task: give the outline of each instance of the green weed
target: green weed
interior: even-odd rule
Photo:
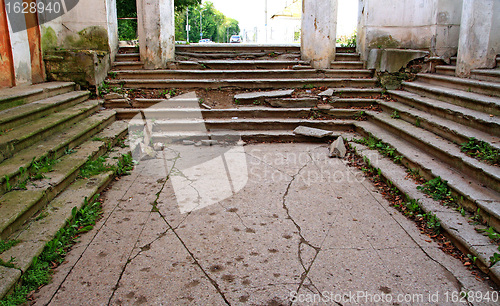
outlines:
[[[0,243],[0,254],[1,254],[8,250],[19,243],[21,241],[17,240],[1,240]]]
[[[451,204],[456,202],[452,195],[451,189],[448,186],[446,181],[443,181],[439,176],[427,182],[422,186],[418,186],[417,189],[431,196],[435,200],[440,201],[445,204]]]
[[[92,159],[87,160],[87,161],[80,169],[79,177],[82,178],[88,178],[99,174],[102,173],[113,170],[113,169],[110,165],[106,164],[106,158],[103,156],[101,156],[94,160]]]
[[[500,165],[500,150],[494,148],[489,144],[483,141],[478,140],[475,138],[470,138],[468,142],[461,144],[461,151],[472,157],[482,160],[495,165]]]
[[[395,109],[391,115],[391,118],[396,119],[400,119],[400,116],[398,111],[396,110]]]

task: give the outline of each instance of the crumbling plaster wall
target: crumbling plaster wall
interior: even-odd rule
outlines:
[[[362,59],[366,61],[370,50],[374,48],[398,48],[421,49],[430,51],[433,56],[448,58],[456,54],[460,32],[460,25],[462,6],[462,0],[359,0],[358,41],[358,51],[362,54]]]

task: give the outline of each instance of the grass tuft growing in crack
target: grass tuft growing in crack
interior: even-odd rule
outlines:
[[[364,145],[370,148],[370,149],[374,149],[378,151],[383,155],[390,158],[391,159],[396,163],[400,163],[403,158],[403,156],[399,155],[394,147],[384,143],[381,141],[371,136],[367,138],[357,139],[353,139],[354,142],[357,143]]]
[[[500,166],[500,150],[494,148],[486,142],[478,140],[475,138],[470,138],[468,142],[461,144],[461,151],[472,157],[473,157],[479,160],[485,161],[496,166]]]
[[[456,206],[456,199],[452,196],[452,192],[447,183],[447,182],[442,180],[441,177],[437,177],[429,181],[428,181],[421,186],[418,186],[417,189],[432,197],[434,200],[439,201],[444,205],[449,206]]]
[[[91,230],[102,214],[102,204],[96,200],[97,196],[91,201],[85,200],[83,208],[79,210],[75,207],[73,208],[71,221],[63,228],[59,230],[53,239],[47,243],[41,255],[35,258],[29,269],[22,275],[20,284],[15,287],[13,292],[0,300],[0,306],[6,306],[19,305],[28,302],[31,294],[41,287],[47,284],[51,281],[52,271],[64,261],[67,253],[71,248],[77,242],[80,235]]]

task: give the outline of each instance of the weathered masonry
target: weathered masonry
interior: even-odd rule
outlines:
[[[118,46],[116,0],[61,0],[62,12],[55,18],[46,12],[42,14],[12,14],[12,4],[22,4],[23,0],[2,0],[0,4],[0,87],[11,87],[15,85],[37,83],[47,80],[74,80],[81,84],[96,85],[103,80],[117,51]],[[467,77],[472,69],[483,68],[493,68],[496,64],[495,58],[500,51],[500,31],[496,30],[500,28],[500,1],[496,0],[359,0],[358,33],[358,51],[365,63],[369,60],[370,49],[408,49],[429,51],[431,56],[447,60],[457,55],[457,76]],[[166,68],[168,62],[174,59],[175,50],[173,0],[137,0],[140,49],[140,57],[146,69]],[[304,60],[310,61],[314,68],[328,68],[335,55],[336,28],[338,0],[303,0],[301,53]],[[20,31],[12,28],[24,24],[25,29]],[[37,0],[24,0],[28,5]]]

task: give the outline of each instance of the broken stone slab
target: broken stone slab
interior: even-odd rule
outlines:
[[[318,98],[313,98],[306,97],[302,98],[295,98],[273,99],[266,99],[265,101],[274,107],[291,108],[311,108],[316,106],[318,102]]]
[[[163,143],[159,142],[158,143],[154,143],[153,145],[153,149],[156,151],[163,151],[165,147],[165,145]]]
[[[329,110],[333,109],[333,106],[329,104],[321,104],[316,107],[320,110]]]
[[[202,146],[202,142],[200,141],[197,142],[193,145],[196,147],[201,147]]]
[[[320,138],[328,137],[333,135],[333,133],[334,132],[325,130],[303,126],[299,126],[292,132],[296,135],[299,135],[311,137]]]
[[[116,93],[109,93],[104,96],[104,99],[107,101],[111,100],[124,99],[125,97],[124,95]]]
[[[190,146],[190,145],[194,145],[197,144],[193,141],[189,140],[183,140],[183,145]]]
[[[275,91],[259,92],[255,92],[239,94],[234,96],[234,100],[236,101],[243,102],[253,102],[256,100],[261,101],[267,98],[280,98],[291,97],[291,96],[294,91],[293,89],[289,90],[279,90]]]
[[[204,146],[210,146],[217,145],[218,143],[218,141],[216,140],[202,140],[201,143]]]
[[[204,103],[202,103],[201,106],[206,109],[210,110],[213,108],[208,105]]]
[[[139,144],[140,154],[140,161],[152,159],[156,158],[156,151],[150,146],[143,144],[145,143],[141,143]]]
[[[429,55],[427,51],[403,49],[371,49],[368,58],[367,69],[374,69],[379,72],[386,72],[393,73],[398,72],[402,68],[407,66],[409,62],[416,59],[425,57]]]
[[[340,158],[344,158],[347,152],[347,150],[342,136],[340,136],[330,145],[329,152],[329,157],[331,158],[336,157]]]
[[[319,94],[320,97],[328,97],[333,95],[334,91],[335,90],[331,88],[329,89],[328,89],[320,93]]]

